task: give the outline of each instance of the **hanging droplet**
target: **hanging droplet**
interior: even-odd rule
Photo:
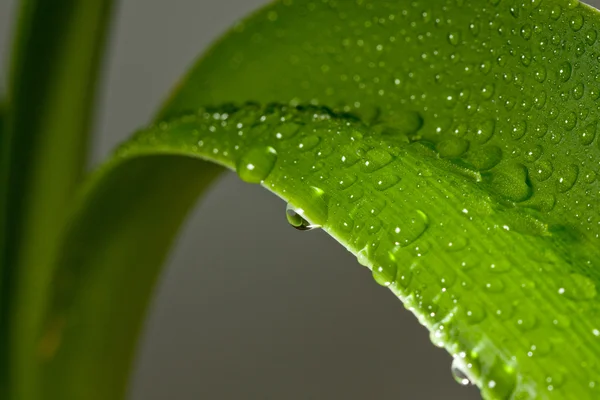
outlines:
[[[462,369],[460,364],[463,363],[457,359],[453,359],[451,367],[451,370],[453,377],[458,384],[465,386],[472,385],[472,383],[468,376],[466,374]]]
[[[289,203],[288,202],[286,209],[286,217],[290,225],[296,229],[302,231],[315,229],[321,227],[318,225],[313,225],[303,217],[304,209],[296,208]]]

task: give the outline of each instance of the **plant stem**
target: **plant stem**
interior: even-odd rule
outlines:
[[[36,334],[51,275],[51,261],[55,256],[69,202],[82,178],[87,160],[87,152],[94,95],[106,30],[112,5],[112,0],[24,0],[22,3],[14,48],[6,111],[6,131],[1,139],[0,174],[0,260],[0,397],[11,399],[35,399],[36,351]]]

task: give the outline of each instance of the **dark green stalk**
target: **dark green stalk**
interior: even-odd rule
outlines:
[[[86,163],[91,117],[100,62],[112,4],[112,0],[24,0],[21,6],[8,89],[6,116],[6,130],[2,137],[0,164],[0,290],[0,354],[1,398],[20,399],[35,399],[35,381],[36,333],[51,273],[50,262],[54,257],[64,224],[67,206],[82,178]]]

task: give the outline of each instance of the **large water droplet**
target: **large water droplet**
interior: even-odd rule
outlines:
[[[236,170],[241,179],[249,183],[260,183],[267,178],[274,167],[277,160],[277,151],[272,147],[254,147],[244,154],[240,159],[237,164]]]
[[[304,209],[296,208],[288,203],[286,209],[286,217],[290,225],[296,229],[304,231],[305,230],[310,230],[321,227],[318,225],[312,225],[303,217],[304,213]]]
[[[474,140],[481,144],[485,143],[491,139],[494,133],[495,129],[495,121],[491,119],[480,122],[475,128],[473,136]]]
[[[462,311],[464,314],[465,321],[469,324],[475,324],[479,323],[485,319],[487,314],[485,310],[476,298],[471,301],[465,305]]]
[[[559,66],[558,73],[559,79],[564,82],[568,81],[570,79],[572,72],[572,67],[570,63],[568,62],[564,62]]]
[[[517,140],[522,138],[525,134],[527,131],[527,124],[525,120],[523,120],[515,123],[512,128],[511,132],[511,136],[513,140]]]
[[[577,180],[579,173],[579,167],[574,164],[569,164],[565,169],[561,171],[560,175],[557,178],[557,188],[559,192],[563,193],[569,191],[575,184]]]
[[[365,172],[373,172],[384,167],[386,165],[390,163],[393,159],[392,155],[388,152],[382,149],[376,149],[378,148],[367,151],[365,158],[360,168]]]
[[[455,358],[452,362],[451,369],[452,375],[456,382],[464,386],[467,386],[472,384],[471,380],[463,370],[462,367],[463,361],[458,360]]]
[[[594,140],[596,135],[597,127],[597,121],[594,121],[594,122],[587,125],[579,134],[580,141],[582,145],[587,145],[591,144]]]
[[[533,191],[528,182],[528,173],[526,168],[520,164],[509,164],[497,171],[485,175],[486,179],[489,183],[491,187],[495,192],[511,201],[518,202],[524,201],[531,197]]]
[[[492,145],[486,145],[488,146],[481,147],[469,152],[466,156],[466,161],[479,171],[485,171],[490,169],[497,165],[502,159],[502,151],[499,147]]]
[[[391,238],[395,245],[403,247],[407,246],[419,238],[427,229],[429,225],[429,218],[422,210],[414,210],[408,218],[403,218],[404,223],[392,227],[390,234]]]
[[[570,275],[563,281],[563,285],[558,289],[558,293],[573,300],[590,300],[597,296],[596,286],[592,280],[580,274],[575,273]]]
[[[584,23],[584,19],[583,14],[579,13],[578,13],[572,17],[570,21],[570,25],[573,31],[578,31],[583,27]]]
[[[469,142],[461,138],[450,138],[440,142],[436,145],[436,149],[441,157],[446,158],[452,158],[459,157],[467,151],[469,147]]]
[[[375,132],[385,135],[392,135],[402,140],[404,138],[410,138],[415,136],[423,126],[423,118],[419,113],[411,110],[400,110],[382,118],[374,124],[373,129]]]

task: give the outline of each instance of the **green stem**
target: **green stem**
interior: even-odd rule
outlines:
[[[23,0],[21,9],[8,92],[6,131],[2,138],[0,162],[0,191],[3,195],[0,205],[0,335],[0,374],[2,378],[0,397],[14,399],[35,399],[35,332],[45,300],[51,270],[49,260],[53,259],[64,223],[66,207],[81,180],[86,165],[92,106],[106,30],[112,5],[112,0]]]

